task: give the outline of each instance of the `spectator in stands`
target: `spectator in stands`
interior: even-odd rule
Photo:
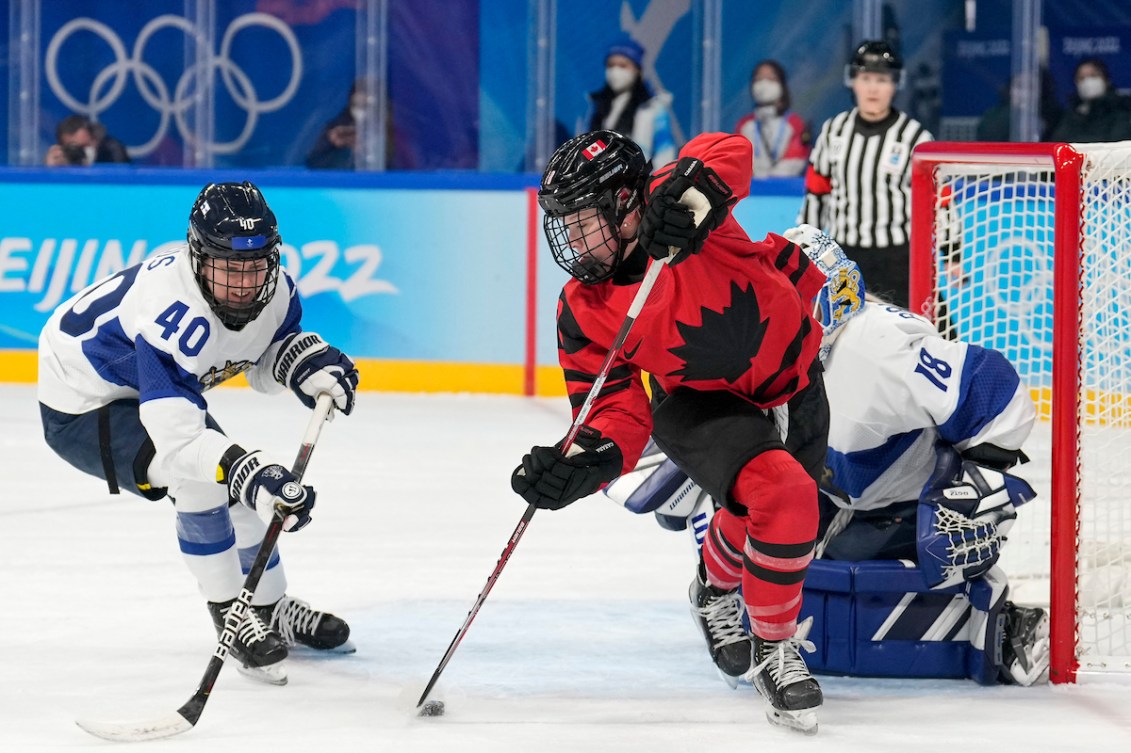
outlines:
[[[776,60],[762,60],[752,70],[750,90],[755,109],[736,124],[735,132],[749,139],[754,146],[753,173],[754,178],[799,176],[805,172],[810,151],[811,134],[808,126],[799,115],[790,109],[791,100],[784,68]]]
[[[642,148],[646,156],[657,167],[673,160],[676,154],[676,146],[672,131],[671,94],[667,92],[656,93],[643,78],[643,62],[645,51],[641,45],[624,34],[610,45],[605,54],[605,86],[587,95],[591,102],[585,132],[606,129],[630,138]]]
[[[1075,70],[1074,77],[1076,92],[1070,99],[1070,108],[1050,136],[1052,141],[1076,142],[1105,142],[1131,139],[1131,100],[1117,92],[1113,87],[1107,65],[1096,57],[1080,61]]]
[[[1013,90],[1012,85],[1003,86],[999,92],[999,101],[982,115],[976,130],[976,141],[996,141],[1007,142],[1011,140],[1011,127]],[[1050,135],[1057,125],[1064,112],[1056,93],[1055,81],[1047,68],[1041,67],[1040,72],[1038,99],[1039,137],[1040,141],[1050,141]]]
[[[364,160],[358,160],[362,156],[358,148],[359,127],[370,112],[370,87],[365,79],[358,79],[352,84],[346,105],[336,116],[326,123],[314,146],[307,155],[305,165],[312,169],[354,169],[360,165],[364,168]],[[394,143],[391,111],[386,111],[386,167],[391,167]]]
[[[82,115],[76,114],[65,117],[56,127],[56,143],[51,146],[46,153],[45,162],[46,166],[87,166],[97,163],[131,163],[125,144],[107,134],[104,126]]]

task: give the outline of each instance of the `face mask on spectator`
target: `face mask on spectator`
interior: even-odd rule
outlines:
[[[1098,76],[1086,76],[1077,83],[1077,93],[1082,100],[1092,100],[1101,97],[1104,93],[1106,89],[1106,85],[1102,77]]]
[[[776,81],[768,79],[762,79],[754,82],[751,88],[752,95],[754,102],[758,105],[764,105],[776,103],[782,95],[782,87],[780,83]]]
[[[636,73],[631,69],[621,66],[608,66],[606,69],[606,81],[610,89],[617,93],[622,93],[632,87],[636,80]]]
[[[351,105],[349,111],[355,123],[359,123],[365,119],[366,112],[364,107],[352,107]]]

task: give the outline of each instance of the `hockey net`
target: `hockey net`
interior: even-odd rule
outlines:
[[[1032,461],[1015,469],[1038,490],[1038,498],[1021,509],[1002,556],[1015,601],[1050,605],[1052,682],[1098,679],[1131,680],[1131,144],[993,144],[937,142],[917,147],[913,160],[911,307],[936,321],[947,336],[1002,351],[1012,362],[1037,404],[1038,421],[1024,449]]]

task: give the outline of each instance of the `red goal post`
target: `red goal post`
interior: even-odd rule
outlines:
[[[1121,467],[1131,459],[1131,143],[1094,145],[936,142],[920,145],[913,154],[910,308],[934,320],[948,336],[1002,351],[1013,363],[1037,402],[1039,421],[1027,451],[1034,462],[1016,469],[1038,489],[1039,499],[1022,510],[1001,558],[1014,590],[1049,604],[1051,623],[1051,682],[1074,682],[1091,676],[1122,680],[1131,676],[1131,478]]]

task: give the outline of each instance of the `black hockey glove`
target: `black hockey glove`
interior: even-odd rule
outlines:
[[[564,456],[559,448],[561,443],[552,447],[534,446],[511,475],[512,488],[530,504],[542,509],[557,510],[597,491],[604,484],[620,475],[623,463],[622,453],[613,441],[602,437],[599,431],[582,425],[575,441]]]
[[[267,461],[261,451],[246,452],[237,445],[233,445],[225,454],[221,461],[217,480],[228,485],[230,497],[237,502],[256,511],[257,515],[267,524],[272,520],[276,506],[285,513],[284,531],[298,531],[311,521],[310,512],[315,504],[316,494],[312,487],[302,485],[290,471],[281,465]]]
[[[677,252],[669,264],[677,264],[692,254],[699,253],[709,233],[725,220],[734,201],[733,192],[714,171],[697,158],[685,157],[679,160],[663,182],[658,185],[647,201],[639,235],[640,241],[649,255],[657,259],[666,259],[674,248]]]

